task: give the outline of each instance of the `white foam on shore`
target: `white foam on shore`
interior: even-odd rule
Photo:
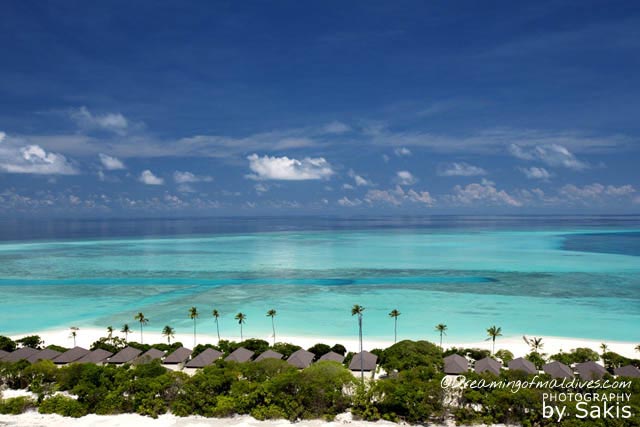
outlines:
[[[628,358],[639,358],[640,354],[634,349],[639,343],[560,337],[544,336],[542,352],[548,355],[555,354],[561,351],[567,352],[574,348],[583,347],[589,348],[601,354],[600,345],[604,342],[610,350]],[[350,339],[342,337],[290,336],[278,336],[277,341],[295,344],[307,349],[317,343],[323,343],[331,345],[338,343],[344,345],[348,351],[358,351],[359,346],[356,338]],[[73,340],[68,329],[56,329],[52,330],[38,331],[10,336],[14,340],[29,335],[39,335],[44,341],[46,345],[54,344],[66,347],[73,347]],[[530,348],[524,341],[522,337],[507,337],[497,338],[495,347],[496,351],[502,349],[511,351],[515,357],[524,356],[530,352]],[[100,329],[93,327],[83,328],[81,325],[76,338],[76,345],[87,348],[101,337],[106,336],[106,329]],[[491,350],[491,341],[446,341],[442,342],[444,348],[456,347],[477,348]],[[384,349],[394,344],[392,340],[371,340],[364,336],[364,350],[370,350],[376,348]],[[146,330],[143,333],[144,343],[150,344],[159,343],[167,343],[167,339],[159,333]],[[194,343],[193,334],[176,333],[172,342],[181,342],[185,347],[192,348]],[[217,336],[198,334],[196,344],[217,344]],[[129,340],[140,342],[140,331],[129,334]],[[257,338],[273,343],[273,336],[263,336],[251,337],[245,336],[244,338]],[[240,341],[240,336],[221,336],[221,338],[233,341]],[[114,333],[115,336],[124,337],[123,333]],[[412,337],[407,339],[419,340],[421,337]]]

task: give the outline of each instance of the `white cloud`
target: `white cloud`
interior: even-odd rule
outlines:
[[[6,137],[6,133],[0,131],[0,143],[2,143]]]
[[[21,147],[3,143],[0,147],[0,170],[8,173],[25,174],[56,175],[74,175],[79,173],[77,169],[61,154],[46,151],[38,145],[29,145]],[[2,134],[2,140],[6,136]]]
[[[624,197],[633,195],[637,190],[631,185],[614,186],[612,185],[605,185],[598,183],[594,183],[580,187],[573,184],[568,184],[560,188],[559,193],[560,196],[571,201],[590,201],[607,198],[607,197],[616,198]]]
[[[365,196],[365,200],[370,204],[374,204],[376,202],[381,202],[390,204],[396,206],[400,206],[406,201],[418,203],[422,203],[426,205],[431,206],[436,202],[427,191],[416,192],[415,190],[411,189],[405,192],[398,184],[394,189],[384,190],[379,190],[375,189],[369,190]]]
[[[103,166],[106,170],[119,170],[126,169],[124,163],[119,159],[99,152],[99,157],[101,162]]]
[[[340,134],[348,132],[352,129],[347,125],[343,123],[338,121],[334,121],[324,126],[324,132],[330,134]]]
[[[582,170],[588,168],[588,164],[577,159],[574,154],[569,151],[566,147],[557,144],[543,145],[539,145],[531,147],[524,147],[517,144],[511,144],[508,149],[513,156],[522,160],[539,161],[544,163],[549,166],[556,167],[563,167],[574,170]]]
[[[487,173],[483,168],[479,167],[463,162],[458,163],[454,162],[446,165],[439,171],[439,175],[444,176],[473,176],[486,175]]]
[[[80,127],[87,130],[104,130],[120,134],[124,134],[126,131],[129,124],[126,118],[121,113],[109,113],[101,115],[95,115],[90,112],[85,106],[71,112],[70,116],[77,124]]]
[[[307,157],[300,160],[286,157],[274,157],[265,155],[261,157],[256,154],[253,154],[247,157],[250,169],[255,173],[247,176],[249,178],[263,180],[310,180],[329,179],[334,172],[330,164],[323,157],[312,158]]]
[[[369,186],[373,184],[371,182],[360,175],[356,174],[353,170],[349,170],[348,175],[349,177],[353,178],[356,185],[357,186]]]
[[[343,184],[342,188],[346,190],[353,190],[356,188],[353,185],[346,183],[344,184]]]
[[[539,167],[532,167],[528,168],[519,168],[527,178],[532,179],[548,180],[552,175],[545,168]]]
[[[463,187],[459,185],[455,186],[453,194],[446,198],[455,205],[471,205],[476,203],[494,205],[504,205],[516,207],[521,207],[523,203],[513,197],[503,190],[498,190],[494,182],[484,179],[479,183],[473,183]]]
[[[147,185],[160,185],[164,184],[164,179],[155,175],[149,170],[145,170],[140,174],[139,179],[139,181]]]
[[[362,204],[361,200],[356,198],[352,200],[345,196],[337,201],[337,202],[340,206],[347,207],[356,207]]]
[[[415,184],[418,180],[418,179],[413,176],[409,171],[398,171],[396,174],[396,182],[397,182],[401,185],[402,185],[406,186]]]
[[[269,191],[269,187],[266,185],[262,183],[257,183],[254,187],[257,193],[260,194],[265,193]]]
[[[179,184],[184,184],[200,182],[209,182],[213,181],[213,178],[209,176],[199,176],[187,171],[175,171],[173,175],[174,181]]]
[[[408,148],[404,147],[399,147],[394,149],[394,154],[399,157],[407,156],[407,157],[412,155],[412,153]]]

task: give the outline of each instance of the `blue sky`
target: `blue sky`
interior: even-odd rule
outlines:
[[[633,2],[373,2],[105,2],[99,3],[18,1],[4,4],[0,20],[0,216],[69,216],[265,214],[460,213],[637,213],[640,209],[640,119],[640,4]]]

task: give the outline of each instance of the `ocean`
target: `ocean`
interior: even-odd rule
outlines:
[[[77,220],[0,220],[0,335],[77,326],[119,329],[125,323],[136,326],[133,316],[141,310],[150,320],[147,330],[158,332],[167,324],[182,332],[192,331],[187,311],[193,305],[200,311],[199,333],[216,334],[211,309],[221,311],[221,335],[238,336],[235,313],[246,313],[245,336],[266,337],[272,329],[267,309],[277,309],[276,326],[279,336],[356,337],[357,325],[349,310],[354,303],[364,306],[364,334],[371,339],[388,340],[393,338],[393,321],[387,313],[398,308],[398,338],[438,340],[435,324],[448,324],[447,340],[454,342],[483,340],[490,325],[501,326],[505,336],[539,335],[640,342],[640,216],[531,216],[491,217],[436,216],[432,217],[366,217],[342,218],[291,217]]]

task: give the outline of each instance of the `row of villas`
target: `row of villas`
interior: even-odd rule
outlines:
[[[75,347],[62,353],[51,349],[40,350],[27,347],[23,347],[10,353],[0,350],[0,362],[16,362],[23,360],[33,363],[44,360],[52,361],[56,365],[61,366],[73,363],[86,363],[120,365],[128,363],[135,364],[149,363],[154,360],[160,360],[164,367],[174,370],[183,370],[188,373],[210,365],[223,356],[223,352],[209,348],[193,357],[190,349],[181,347],[168,354],[163,351],[153,348],[144,352],[136,348],[127,346],[115,354],[103,349],[96,349],[91,351],[81,347]],[[224,360],[240,363],[257,362],[267,359],[284,359],[282,354],[272,350],[268,350],[256,356],[254,352],[243,347],[239,347],[227,356]],[[361,370],[371,375],[375,372],[377,363],[377,356],[366,351],[354,355],[348,368],[355,374],[360,375]],[[286,360],[289,364],[299,369],[303,369],[314,363],[315,354],[304,349],[300,349],[290,355]],[[344,356],[334,352],[329,352],[320,357],[317,361],[334,361],[343,364]]]
[[[587,380],[594,380],[603,378],[607,371],[602,365],[592,361],[578,363],[571,367],[558,361],[554,361],[544,365],[542,371],[547,374],[556,379],[573,378],[577,375],[582,379]],[[451,375],[458,375],[463,374],[469,371],[471,367],[469,359],[457,354],[453,354],[444,358],[444,373]],[[490,357],[486,357],[477,361],[473,364],[473,370],[479,374],[487,373],[495,375],[499,375],[503,367],[501,362]],[[525,358],[519,357],[508,362],[508,369],[511,371],[518,371],[533,375],[540,373],[535,365]],[[632,365],[614,368],[614,374],[618,376],[633,378],[640,378],[640,369]]]

